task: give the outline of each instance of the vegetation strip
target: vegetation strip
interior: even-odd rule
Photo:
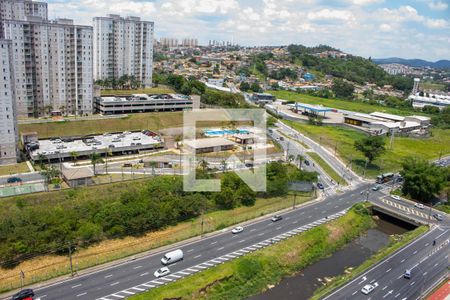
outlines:
[[[277,284],[283,277],[290,276],[309,265],[327,256],[373,226],[374,223],[367,208],[361,204],[357,205],[341,218],[326,224],[321,225],[279,243],[249,254],[232,261],[221,264],[212,268],[164,286],[133,297],[131,299],[228,299],[242,299],[262,292],[266,289],[268,284]]]
[[[314,152],[308,152],[307,154],[317,163],[320,165],[320,166],[331,178],[342,186],[346,186],[348,184],[347,183],[344,178],[343,178],[321,157],[316,153]]]
[[[320,299],[330,293],[334,290],[343,285],[349,281],[355,278],[368,269],[393,253],[426,232],[429,228],[425,226],[420,226],[414,230],[400,235],[394,235],[391,239],[389,244],[380,250],[359,266],[344,275],[339,276],[335,277],[325,285],[317,289],[311,300],[316,300]]]

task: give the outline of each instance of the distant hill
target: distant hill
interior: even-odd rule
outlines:
[[[377,64],[385,64],[396,63],[406,65],[413,67],[423,67],[444,68],[450,68],[450,60],[441,60],[434,62],[418,59],[405,59],[394,57],[392,58],[376,59],[372,59],[373,62]]]

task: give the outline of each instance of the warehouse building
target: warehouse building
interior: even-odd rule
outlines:
[[[184,149],[194,154],[205,153],[217,152],[231,150],[235,148],[235,143],[227,139],[219,137],[214,138],[208,138],[189,140],[183,141]]]

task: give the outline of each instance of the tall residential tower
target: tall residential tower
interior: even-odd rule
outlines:
[[[131,17],[123,18],[118,15],[109,15],[106,17],[97,17],[93,18],[94,28],[93,50],[94,52],[94,80],[117,79],[123,75],[135,76],[145,87],[150,87],[152,83],[154,23],[147,21],[141,21],[139,17]]]

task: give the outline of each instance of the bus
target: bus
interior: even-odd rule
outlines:
[[[378,175],[376,179],[376,183],[380,184],[385,183],[393,179],[394,177],[394,173],[386,173],[384,174]]]

